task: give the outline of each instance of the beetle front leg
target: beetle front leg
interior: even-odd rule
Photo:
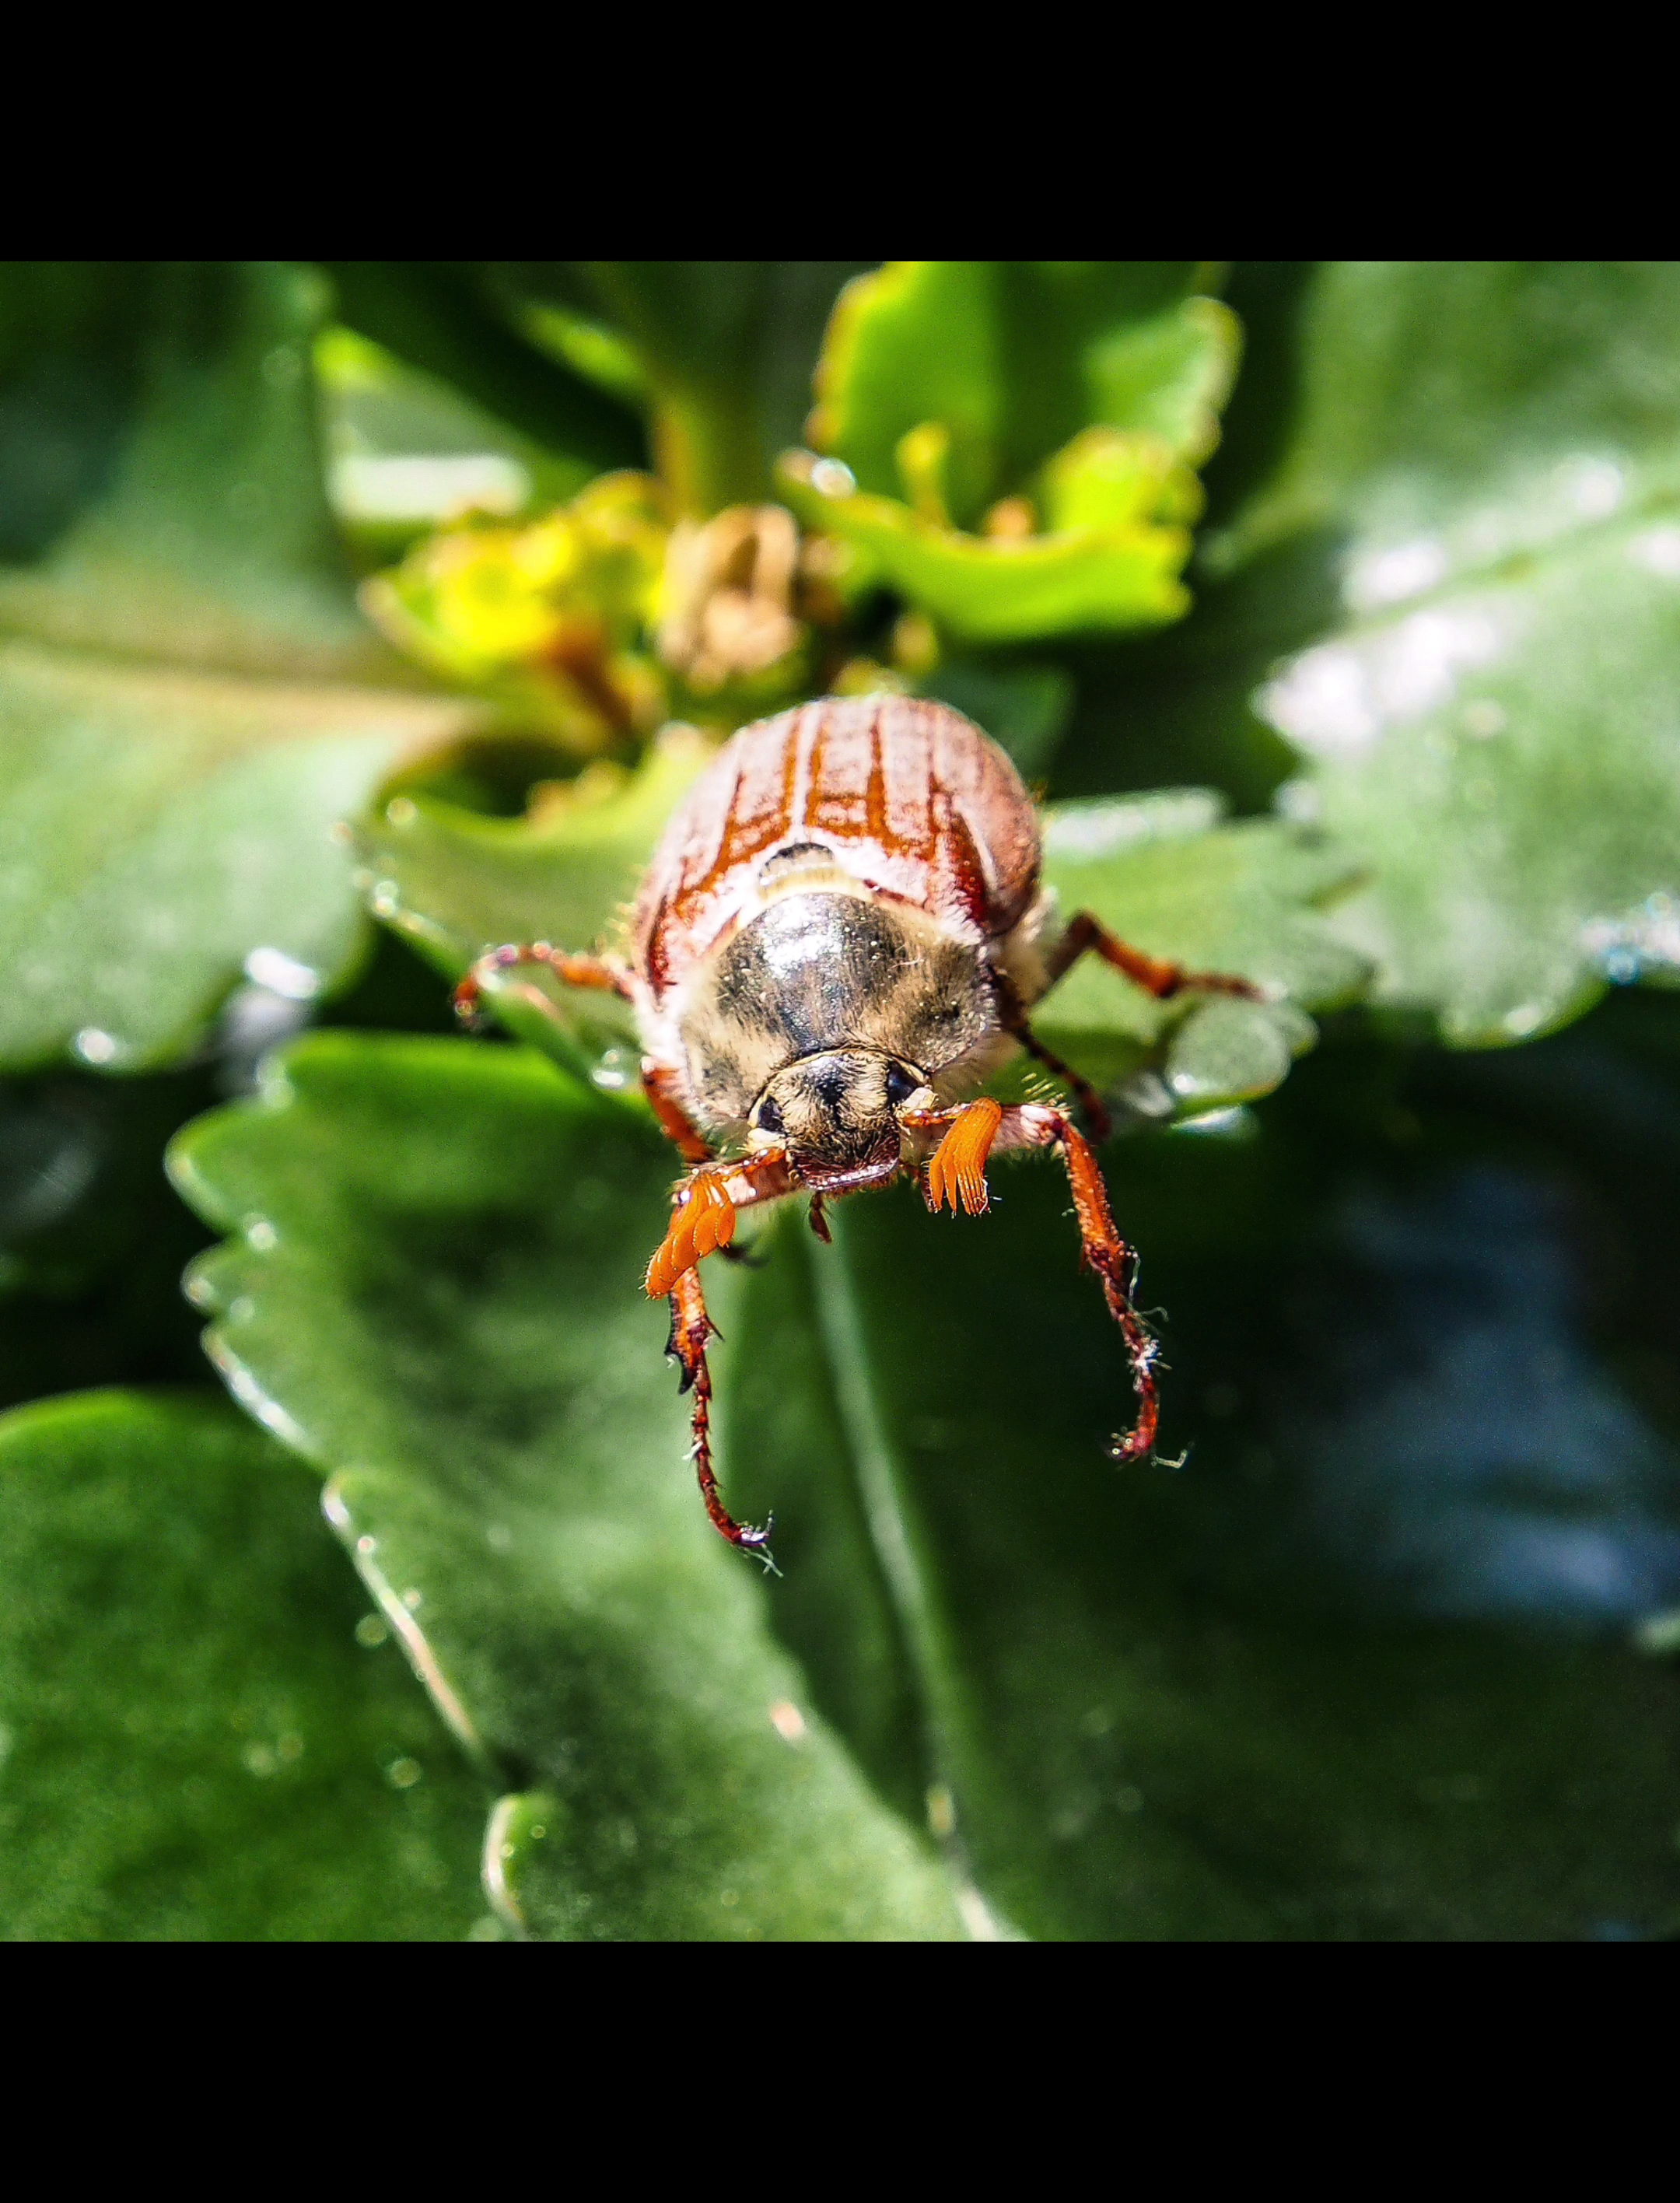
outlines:
[[[645,1093],[666,1137],[672,1142],[686,1163],[697,1164],[712,1161],[716,1152],[700,1131],[678,1097],[678,1081],[674,1072],[645,1059],[642,1069],[642,1082]],[[716,1249],[732,1263],[750,1267],[758,1267],[761,1260],[722,1239]]]
[[[1051,1146],[1058,1149],[1069,1175],[1085,1265],[1097,1276],[1111,1314],[1124,1338],[1138,1402],[1138,1419],[1132,1432],[1111,1442],[1111,1457],[1123,1464],[1147,1456],[1152,1449],[1159,1418],[1154,1367],[1159,1348],[1132,1304],[1135,1259],[1114,1226],[1105,1184],[1093,1149],[1064,1112],[1037,1103],[1009,1107],[984,1098],[952,1111],[903,1115],[900,1122],[923,1133],[943,1129],[943,1137],[928,1166],[927,1199],[933,1211],[947,1201],[954,1214],[959,1203],[972,1215],[982,1214],[988,1204],[984,1171],[987,1156],[993,1152]]]
[[[685,1162],[697,1164],[711,1161],[715,1151],[699,1130],[679,1098],[677,1077],[669,1068],[645,1059],[642,1068],[643,1090],[666,1136],[676,1148]]]
[[[681,1365],[681,1391],[693,1393],[693,1455],[701,1494],[710,1518],[718,1533],[733,1544],[759,1557],[771,1572],[776,1572],[768,1547],[775,1521],[773,1517],[761,1527],[738,1523],[728,1512],[719,1493],[710,1455],[710,1418],[712,1388],[705,1349],[710,1339],[717,1335],[706,1310],[698,1270],[690,1267],[675,1280],[670,1293],[671,1326],[667,1353]]]
[[[1005,1109],[993,1143],[995,1150],[1049,1146],[1058,1149],[1068,1173],[1080,1235],[1083,1263],[1098,1277],[1107,1306],[1125,1341],[1138,1404],[1137,1420],[1132,1431],[1111,1441],[1111,1457],[1123,1465],[1147,1456],[1152,1450],[1158,1422],[1158,1403],[1154,1373],[1159,1346],[1138,1314],[1132,1298],[1136,1267],[1135,1257],[1115,1226],[1101,1171],[1091,1146],[1063,1112],[1039,1103]]]
[[[559,951],[545,942],[524,944],[505,944],[479,956],[454,991],[452,1001],[457,1015],[470,1027],[480,1017],[486,982],[527,965],[538,965],[551,970],[566,984],[581,989],[612,992],[629,1000],[629,977],[621,967],[599,956]]]
[[[960,1207],[973,1217],[985,1214],[990,1206],[985,1165],[1006,1113],[997,1102],[983,1097],[949,1111],[900,1113],[899,1122],[908,1130],[926,1134],[937,1131],[943,1134],[928,1161],[923,1192],[929,1211],[936,1214],[947,1201],[954,1216]]]
[[[672,1219],[664,1238],[650,1261],[644,1285],[650,1298],[669,1295],[679,1279],[709,1254],[728,1246],[734,1237],[738,1211],[794,1190],[795,1182],[785,1150],[774,1148],[733,1162],[715,1162],[700,1165],[675,1189]]]

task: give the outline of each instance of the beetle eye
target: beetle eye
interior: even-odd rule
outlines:
[[[767,1096],[761,1101],[753,1113],[753,1122],[758,1129],[775,1134],[781,1134],[785,1129],[784,1120],[778,1105],[774,1098]]]
[[[890,1105],[896,1107],[905,1102],[923,1082],[900,1065],[894,1063],[890,1065],[886,1074],[885,1090]]]

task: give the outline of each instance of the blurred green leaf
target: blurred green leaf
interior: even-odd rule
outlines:
[[[0,266],[0,561],[23,561],[39,556],[102,485],[134,406],[145,322],[146,268],[139,263],[13,262]]]
[[[285,266],[180,263],[144,271],[128,347],[133,364],[128,406],[85,494],[35,564],[0,570],[0,629],[50,644],[286,679],[352,679],[390,670],[391,661],[357,617],[323,488],[309,348],[326,299],[320,280]],[[14,330],[17,378],[26,378],[43,357],[42,331]]]
[[[640,1296],[640,1265],[662,1231],[669,1156],[650,1127],[526,1054],[469,1044],[321,1035],[289,1050],[261,1101],[202,1119],[173,1149],[176,1180],[203,1215],[240,1237],[200,1266],[194,1292],[217,1313],[210,1350],[236,1394],[326,1471],[328,1512],[387,1611],[398,1618],[446,1719],[526,1802],[504,1804],[492,1822],[490,1865],[504,1906],[539,1935],[633,1937],[938,1936],[960,1933],[950,1881],[872,1796],[819,1721],[801,1712],[801,1680],[766,1638],[756,1574],[709,1529],[686,1462],[688,1418],[663,1355],[666,1316]]]
[[[350,968],[362,936],[344,857],[326,835],[403,757],[472,723],[469,709],[406,691],[406,676],[359,618],[321,485],[310,354],[323,289],[318,279],[282,267],[182,266],[145,271],[117,289],[129,312],[127,378],[93,458],[65,463],[81,499],[60,505],[34,564],[0,570],[0,936],[11,981],[0,1019],[0,1061],[26,1066],[49,1060],[77,1037],[86,1061],[123,1068],[174,1058],[192,1047],[251,952],[266,949],[298,968],[298,985],[332,985]],[[0,326],[11,356],[13,399],[58,355],[50,316],[13,282],[0,287]]]
[[[0,1791],[0,1931],[11,1940],[308,1940],[459,1939],[484,1912],[474,1879],[483,1795],[370,1616],[319,1516],[309,1482],[281,1448],[209,1395],[100,1392],[16,1409],[0,1422],[0,1706],[5,1764]]]
[[[1129,700],[1131,728],[1169,712],[1222,727],[1237,747],[1258,740],[1257,718],[1294,744],[1303,777],[1283,798],[1295,814],[1320,819],[1365,862],[1371,885],[1338,919],[1346,937],[1376,960],[1381,998],[1432,1008],[1448,1041],[1478,1046],[1529,1037],[1584,1010],[1612,979],[1670,978],[1680,963],[1671,901],[1680,890],[1680,762],[1670,675],[1680,640],[1680,274],[1669,263],[1335,263],[1323,269],[1285,319],[1295,390],[1287,446],[1207,544],[1201,610],[1162,653],[1152,694]]]
[[[313,992],[338,984],[354,966],[363,936],[345,853],[328,838],[333,823],[356,812],[398,759],[459,729],[467,713],[454,702],[326,684],[286,684],[99,659],[18,642],[0,647],[0,946],[10,977],[0,1010],[0,1060],[21,1066],[45,1062],[71,1047],[97,1068],[129,1069],[176,1059],[189,1050],[254,952],[284,960],[288,984]]]
[[[557,458],[573,461],[587,473],[645,465],[648,448],[639,408],[612,394],[523,334],[500,297],[489,269],[480,263],[340,262],[329,263],[339,317],[360,333],[461,393]]]
[[[939,423],[950,436],[947,496],[952,520],[967,529],[998,496],[1030,487],[1035,472],[1048,456],[1093,423],[1149,434],[1196,464],[1217,442],[1217,417],[1234,372],[1237,339],[1233,317],[1214,299],[1188,296],[1200,273],[1192,263],[903,262],[854,280],[840,299],[824,348],[809,440],[846,464],[863,491],[893,499],[902,493],[898,455],[902,439],[925,422]]]
[[[314,346],[333,508],[360,565],[371,570],[399,557],[420,535],[469,510],[512,517],[537,504],[563,502],[581,488],[592,470],[583,462],[554,457],[535,440],[509,428],[445,383],[342,323],[322,330]]]

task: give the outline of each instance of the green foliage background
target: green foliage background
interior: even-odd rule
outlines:
[[[1662,264],[491,263],[0,265],[0,1922],[11,1937],[1665,1938],[1680,1927],[1680,275]],[[709,1531],[686,1463],[687,1415],[639,1281],[672,1180],[621,1025],[526,981],[498,990],[492,1036],[451,1031],[448,986],[488,943],[601,937],[681,789],[729,726],[832,684],[939,694],[987,725],[1046,794],[1048,877],[1146,949],[1264,981],[1269,1001],[1159,1006],[1081,969],[1036,1020],[1117,1102],[1105,1170],[1168,1348],[1162,1457],[1121,1474],[1102,1448],[1128,1414],[1123,1354],[1076,1254],[1054,1172],[1001,1171],[987,1220],[929,1220],[909,1188],[844,1206],[826,1249],[789,1214],[714,1279],[723,1479],[738,1513],[776,1512],[779,1578],[763,1579]],[[770,504],[795,517],[807,566],[777,652],[713,678],[670,641],[681,558]]]

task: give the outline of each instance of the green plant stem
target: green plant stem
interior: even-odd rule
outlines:
[[[657,464],[680,513],[689,518],[705,518],[731,505],[759,502],[769,493],[769,477],[759,446],[752,403],[725,389],[676,388],[666,384],[654,410],[652,433]]]

